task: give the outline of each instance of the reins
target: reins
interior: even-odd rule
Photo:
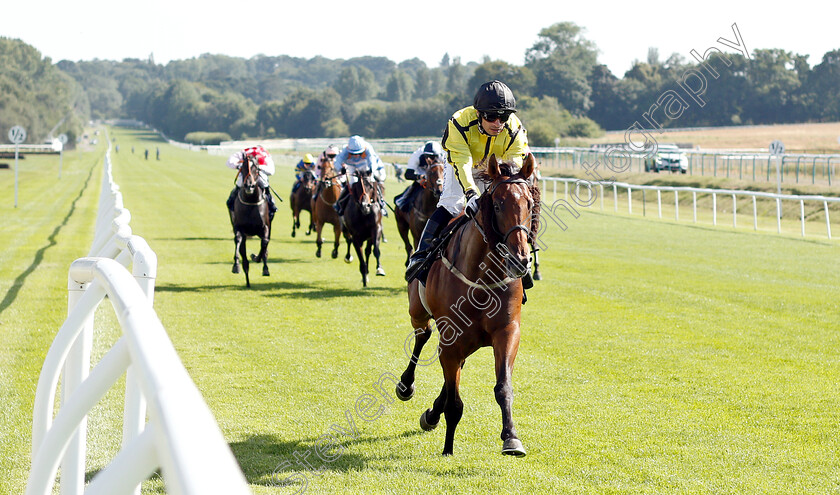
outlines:
[[[487,290],[499,288],[503,287],[515,281],[518,277],[507,276],[503,279],[491,284],[481,284],[468,279],[446,256],[445,253],[441,252],[441,261],[446,268],[457,278],[465,284],[473,288],[479,288]],[[513,226],[503,235],[497,228],[494,214],[494,218],[491,224],[496,234],[502,236],[501,244],[504,245],[510,236],[512,234],[522,229],[530,239],[531,232],[530,227],[521,224]],[[491,245],[487,238],[485,231],[475,217],[470,219],[492,252],[494,252],[506,259],[510,255],[506,252],[500,253],[496,245]],[[491,197],[499,185],[504,184],[523,184],[528,185],[528,180],[521,178],[510,178],[496,183],[484,193]],[[461,233],[463,236],[463,227]]]

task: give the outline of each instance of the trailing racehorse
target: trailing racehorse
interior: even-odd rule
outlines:
[[[372,250],[376,260],[376,276],[384,276],[385,272],[380,263],[380,250],[379,246],[382,233],[382,216],[379,189],[372,182],[368,174],[357,172],[357,181],[353,184],[349,185],[351,198],[347,202],[342,218],[343,229],[348,245],[348,259],[350,243],[354,246],[359,261],[363,284],[366,288],[368,281],[368,263]],[[365,245],[364,256],[362,252],[363,243]]]
[[[339,197],[341,190],[341,184],[339,178],[335,173],[333,163],[328,160],[324,160],[321,166],[320,180],[316,192],[316,196],[312,199],[311,210],[316,233],[316,241],[317,245],[316,256],[320,258],[323,241],[322,230],[325,224],[332,224],[334,235],[334,247],[331,255],[333,259],[337,258],[341,232],[341,221],[333,206]]]
[[[442,164],[437,163],[430,166],[426,169],[425,178],[418,181],[423,190],[420,194],[416,195],[407,213],[398,207],[395,211],[395,217],[400,235],[404,242],[407,255],[406,266],[409,258],[416,248],[424,227],[430,215],[434,212],[443,189],[443,172],[444,168]],[[409,239],[409,231],[413,239],[413,243]],[[411,190],[411,185],[404,195]]]
[[[296,237],[296,229],[300,228],[300,213],[305,210],[310,212],[310,221],[306,235],[310,235],[314,227],[312,215],[312,203],[311,199],[313,195],[316,183],[316,179],[314,173],[310,170],[304,170],[301,176],[299,187],[291,193],[290,200],[290,205],[293,215],[293,222],[292,237]]]
[[[268,206],[265,197],[266,191],[258,184],[259,172],[256,157],[248,155],[239,170],[243,178],[243,183],[236,196],[233,209],[232,224],[235,236],[235,242],[234,263],[232,269],[232,273],[239,273],[240,267],[240,254],[242,258],[241,264],[245,274],[246,286],[250,288],[249,271],[249,262],[246,250],[246,238],[250,236],[258,236],[261,242],[260,253],[256,256],[251,255],[253,262],[263,262],[263,276],[269,276],[269,270],[267,264],[267,247],[270,239],[271,225]]]
[[[523,292],[521,277],[528,273],[530,261],[529,239],[535,235],[533,213],[535,205],[533,190],[527,179],[532,173],[534,162],[533,155],[528,154],[519,173],[513,174],[510,163],[497,163],[495,155],[491,155],[486,172],[491,182],[479,200],[479,211],[473,220],[462,216],[453,221],[448,230],[451,241],[443,250],[441,258],[431,263],[425,287],[416,279],[408,285],[410,318],[415,332],[415,344],[412,357],[397,386],[397,395],[405,401],[413,396],[416,365],[423,347],[432,334],[431,318],[440,332],[439,360],[443,369],[444,385],[432,407],[421,414],[420,426],[426,431],[436,428],[442,413],[447,421],[443,454],[452,455],[455,431],[464,409],[459,390],[461,372],[466,358],[481,347],[492,346],[495,360],[495,398],[501,409],[503,454],[522,456],[526,453],[517,436],[512,418],[513,395],[511,378],[520,338],[520,316]]]

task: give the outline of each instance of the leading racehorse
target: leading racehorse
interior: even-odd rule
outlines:
[[[333,259],[337,258],[341,232],[341,221],[333,206],[339,197],[341,190],[341,183],[338,175],[336,175],[333,163],[329,160],[324,160],[320,166],[320,180],[316,191],[316,195],[312,200],[311,209],[313,221],[315,226],[317,247],[316,256],[320,258],[323,241],[322,232],[324,225],[328,223],[333,225],[334,239],[334,247],[331,255]]]
[[[351,242],[354,247],[359,260],[363,286],[367,287],[369,260],[372,250],[376,260],[376,276],[384,276],[385,272],[380,263],[380,242],[383,230],[379,188],[370,180],[369,174],[357,171],[357,180],[351,187],[349,183],[351,197],[347,202],[342,219],[343,229],[348,246],[348,256],[345,261],[349,258],[349,249]],[[364,257],[362,251],[363,243],[365,246]]]
[[[529,239],[536,234],[533,213],[538,195],[527,180],[533,171],[534,157],[528,154],[519,173],[513,174],[510,162],[499,164],[493,154],[489,159],[487,173],[490,183],[479,201],[479,211],[473,220],[465,221],[463,215],[450,224],[451,241],[443,250],[441,258],[431,264],[425,287],[416,279],[408,285],[410,318],[415,332],[415,344],[412,357],[397,386],[396,394],[403,400],[409,400],[414,394],[415,369],[423,347],[433,333],[430,322],[433,317],[440,333],[439,360],[443,369],[444,385],[433,406],[421,414],[420,425],[426,431],[436,428],[442,413],[447,421],[443,455],[452,455],[455,430],[464,410],[459,391],[461,371],[467,357],[481,347],[492,346],[495,360],[496,384],[494,390],[502,415],[502,454],[524,456],[526,452],[517,436],[512,418],[513,392],[511,382],[512,371],[520,340],[520,316],[523,292],[521,277],[528,273],[530,261]]]
[[[250,288],[249,271],[249,262],[246,250],[246,238],[250,236],[258,236],[261,242],[260,253],[256,256],[251,256],[254,262],[263,262],[263,276],[269,276],[269,270],[267,264],[267,247],[270,239],[271,223],[268,205],[265,198],[266,191],[258,184],[259,171],[256,157],[247,154],[245,162],[240,166],[238,173],[243,176],[243,184],[240,188],[235,199],[232,219],[232,224],[235,236],[235,247],[233,273],[239,273],[240,267],[239,255],[242,257],[242,267],[244,271],[246,280],[246,286]]]
[[[443,190],[443,172],[444,168],[442,164],[436,163],[427,168],[424,178],[418,181],[423,188],[422,192],[416,195],[407,213],[400,208],[395,209],[395,217],[400,235],[404,242],[407,255],[406,266],[411,255],[416,247],[429,216],[435,211],[439,199]],[[409,231],[413,239],[413,243],[409,239]]]

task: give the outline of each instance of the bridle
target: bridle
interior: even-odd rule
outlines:
[[[530,240],[531,235],[531,230],[530,225],[519,224],[512,227],[506,232],[504,234],[497,228],[497,219],[494,210],[494,218],[491,224],[495,233],[502,237],[501,243],[505,244],[511,235],[520,230],[524,231]],[[497,182],[489,189],[484,193],[491,198],[498,187],[502,184],[524,184],[527,188],[529,184],[527,180],[523,178],[510,178]],[[477,221],[473,218],[475,224],[484,239],[486,243],[490,244],[484,231]],[[496,249],[495,245],[490,247]],[[529,210],[533,209],[532,205]]]
[[[243,179],[243,185],[238,194],[240,202],[245,205],[259,205],[266,201],[263,194],[261,198],[258,202],[249,202],[245,201],[242,195],[244,189],[253,187],[253,189],[257,187],[258,178],[259,177],[254,177],[254,170],[258,168],[250,157],[245,159],[244,163],[245,167],[241,166],[240,165],[238,173],[242,175]],[[243,173],[243,168],[247,168],[247,172]],[[248,185],[250,182],[253,186]],[[258,172],[256,172],[257,176],[258,176]]]

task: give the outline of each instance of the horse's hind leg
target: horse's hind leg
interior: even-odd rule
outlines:
[[[270,276],[269,269],[267,263],[267,248],[270,240],[266,237],[263,238],[261,238],[261,248],[260,252],[259,257],[262,260],[263,266],[262,276]]]
[[[368,261],[370,254],[371,245],[368,243],[364,254],[362,251],[362,243],[360,242],[358,243],[354,242],[354,246],[359,260],[359,268],[362,278],[363,286],[367,288],[368,276],[369,272],[368,265]]]
[[[526,452],[520,440],[518,439],[512,417],[513,390],[511,380],[514,361],[518,350],[519,342],[519,333],[518,328],[511,328],[497,332],[494,336],[493,340],[496,374],[496,384],[494,388],[495,398],[501,409],[502,417],[502,426],[501,438],[503,442],[502,453],[508,455],[525,456]]]
[[[443,410],[446,421],[446,431],[444,448],[442,454],[447,455],[453,455],[454,437],[455,431],[463,413],[463,404],[459,392],[459,386],[462,362],[451,358],[447,359],[442,358],[441,362],[443,369],[445,385],[445,403]],[[436,399],[435,406],[436,410],[438,406]]]
[[[373,243],[373,252],[376,262],[376,276],[385,276],[385,272],[383,267],[381,266],[380,259],[380,251],[379,240],[374,237],[375,241]],[[379,230],[382,231],[381,227]],[[376,233],[373,235],[376,236]]]

